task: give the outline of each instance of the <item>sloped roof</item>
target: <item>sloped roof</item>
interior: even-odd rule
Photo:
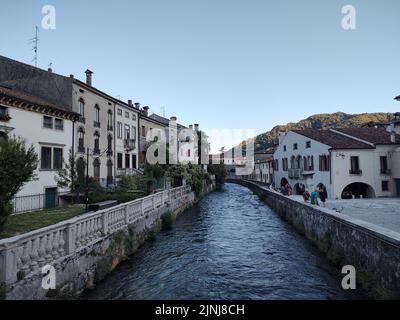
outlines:
[[[378,128],[365,127],[357,128],[340,128],[335,130],[362,140],[367,141],[376,145],[380,145],[391,144],[391,134],[387,131],[385,127],[376,127]]]
[[[158,115],[154,113],[153,113],[147,117],[162,123],[168,126],[170,121],[170,120],[164,117]],[[186,128],[186,127],[178,123],[177,124],[177,125],[179,129]]]
[[[67,112],[74,115],[79,115],[69,110],[66,110],[62,107],[54,104],[42,98],[32,95],[20,90],[7,87],[0,85],[0,98],[4,97],[8,98],[22,102],[38,106],[48,107],[58,111]]]
[[[296,133],[302,135],[311,139],[322,143],[329,146],[334,149],[373,149],[374,147],[369,144],[350,138],[334,132],[330,130],[325,130],[307,129],[305,130],[292,130]]]

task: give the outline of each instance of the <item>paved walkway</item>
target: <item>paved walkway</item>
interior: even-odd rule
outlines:
[[[375,199],[362,199],[340,200],[328,200],[326,208],[331,209],[354,218],[368,222],[400,233],[400,198],[377,198]],[[290,197],[299,201],[303,201],[302,196],[294,196]]]

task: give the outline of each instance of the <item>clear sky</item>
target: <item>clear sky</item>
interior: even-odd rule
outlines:
[[[267,131],[275,125],[303,119],[315,113],[342,111],[349,113],[376,112],[391,112],[400,110],[400,104],[392,99],[400,93],[400,0],[274,0],[145,0],[141,1],[125,0],[104,1],[50,0],[2,0],[0,15],[0,54],[31,64],[33,54],[28,39],[33,37],[35,25],[41,26],[42,7],[48,3],[56,7],[56,30],[40,29],[39,67],[46,68],[51,62],[55,72],[66,75],[72,74],[83,80],[87,67],[94,71],[93,85],[123,100],[131,99],[149,105],[151,111],[161,114],[164,106],[166,117],[176,115],[182,124],[199,123],[204,128],[252,128],[258,133]],[[352,4],[356,9],[356,30],[344,30],[341,26],[342,6]]]

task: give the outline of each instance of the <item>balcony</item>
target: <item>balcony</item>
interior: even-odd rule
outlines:
[[[136,145],[135,147],[136,141],[133,139],[124,139],[124,147],[127,151],[131,151],[135,149]]]
[[[300,179],[302,178],[303,170],[302,168],[292,168],[288,170],[288,177],[291,179]]]
[[[107,130],[109,131],[113,131],[113,126],[111,125],[107,125]]]
[[[112,157],[113,155],[113,151],[111,150],[107,150],[107,155],[108,157]]]
[[[78,146],[78,152],[81,153],[85,153],[85,149],[84,146]]]
[[[362,170],[358,169],[350,169],[349,172],[350,175],[356,175],[361,176],[362,174]]]
[[[391,170],[389,169],[381,169],[380,174],[382,175],[386,175],[390,176],[391,174]]]
[[[86,121],[85,117],[81,116],[79,116],[78,121],[79,122],[85,124],[86,122]]]
[[[99,155],[100,153],[100,149],[96,148],[94,148],[93,153],[95,155]]]
[[[146,151],[147,149],[151,143],[150,141],[147,141],[145,137],[140,137],[140,151]]]
[[[118,168],[116,173],[118,177],[125,176],[132,176],[140,174],[139,170],[138,170],[134,168],[120,168],[119,170]]]
[[[93,127],[94,126],[96,128],[100,128],[101,126],[100,127],[100,122],[94,121]]]

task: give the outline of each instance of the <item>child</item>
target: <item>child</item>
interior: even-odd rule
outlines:
[[[319,192],[318,194],[318,189],[314,190],[311,194],[311,204],[313,205],[317,205],[317,206],[319,205],[318,200]]]

